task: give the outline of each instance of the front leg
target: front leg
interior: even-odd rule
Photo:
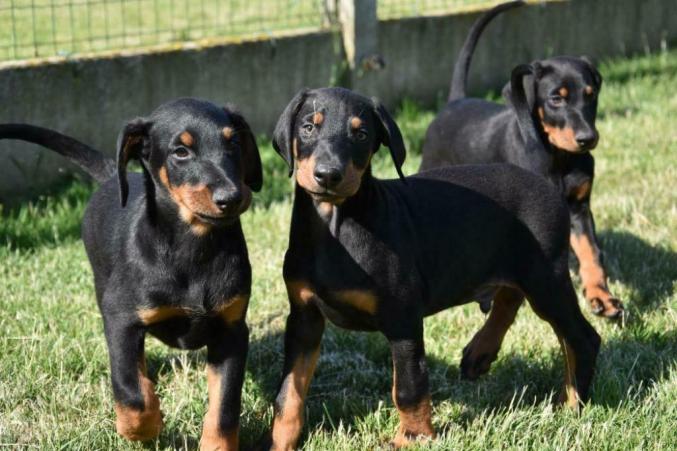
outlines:
[[[207,361],[207,373],[209,405],[204,420],[200,449],[204,451],[234,451],[238,450],[239,419],[241,408],[241,394],[245,371],[249,332],[244,320],[245,306],[239,319],[228,321],[224,324],[218,324],[214,329],[219,332],[214,334],[213,340],[208,344]]]
[[[387,336],[390,343],[393,362],[393,382],[392,395],[394,403],[399,413],[400,422],[398,431],[392,443],[396,447],[402,447],[407,445],[417,438],[434,438],[435,434],[431,420],[432,407],[429,391],[428,375],[423,342],[423,323],[421,319],[419,324],[412,330],[408,330],[405,337],[395,336]]]
[[[278,450],[291,450],[295,448],[303,426],[304,412],[304,402],[315,368],[319,356],[321,339],[324,331],[325,320],[321,312],[313,303],[314,294],[307,284],[296,282],[287,282],[287,288],[290,300],[290,313],[288,317],[285,332],[283,379],[275,402],[271,449]]]
[[[125,315],[104,315],[104,327],[109,353],[113,393],[115,399],[116,427],[117,432],[128,440],[145,441],[158,437],[163,425],[159,404],[159,400],[154,391],[154,385],[147,376],[144,354],[144,345],[145,329],[133,318],[129,318]]]
[[[570,244],[579,261],[579,272],[584,289],[584,294],[594,314],[610,318],[617,318],[622,317],[624,310],[623,304],[610,294],[607,284],[607,276],[601,262],[601,252],[597,242],[594,223],[589,201],[590,193],[590,183],[586,182],[579,190],[574,198],[570,198],[568,203],[570,212],[571,226]]]

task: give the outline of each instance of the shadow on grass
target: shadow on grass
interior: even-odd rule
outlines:
[[[605,255],[613,257],[614,264],[611,276],[629,286],[637,294],[630,300],[626,300],[626,307],[641,312],[656,308],[673,294],[675,280],[677,280],[677,254],[666,247],[653,245],[630,233],[624,231],[604,230],[599,235]]]
[[[355,333],[328,326],[322,345],[322,350],[316,373],[310,388],[306,405],[306,423],[301,444],[307,437],[307,432],[318,428],[333,432],[340,424],[355,431],[358,423],[376,411],[382,403],[392,407],[391,392],[392,370],[389,348],[385,339],[379,333]],[[456,427],[470,428],[477,417],[492,411],[504,411],[515,407],[535,405],[552,399],[556,401],[563,381],[564,363],[560,350],[540,354],[534,359],[501,353],[489,372],[476,381],[460,380],[459,363],[428,356],[431,392],[434,405],[449,400],[462,404],[465,409],[457,416],[435,420],[440,432]],[[592,404],[618,409],[630,396],[637,402],[649,395],[652,383],[667,377],[667,369],[677,361],[677,332],[669,331],[665,333],[626,333],[622,337],[604,342],[598,361],[592,392]],[[272,406],[279,384],[282,365],[282,333],[278,333],[265,336],[250,343],[249,371],[264,398],[266,406]],[[267,419],[243,425],[242,436],[244,445],[252,447],[269,428]]]
[[[17,205],[0,205],[0,246],[19,251],[29,251],[45,246],[56,246],[65,242],[80,239],[80,225],[86,204],[96,186],[79,178],[74,177],[53,188],[48,194],[42,195],[29,202]]]

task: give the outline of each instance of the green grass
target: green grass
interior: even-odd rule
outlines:
[[[225,38],[258,37],[285,30],[318,29],[325,26],[323,0],[118,0],[14,0],[0,3],[0,61],[116,50],[180,42],[210,40]],[[379,0],[378,5],[379,18],[386,19],[427,14],[447,13],[467,7],[491,7],[501,0]]]
[[[434,407],[433,422],[441,436],[425,449],[677,449],[677,385],[677,210],[675,191],[677,164],[677,52],[606,63],[600,68],[606,78],[601,97],[599,128],[602,138],[596,151],[597,169],[593,206],[614,293],[625,301],[631,315],[624,329],[586,314],[604,339],[590,405],[579,415],[551,408],[551,399],[563,379],[563,363],[554,333],[527,308],[521,310],[490,373],[474,383],[459,380],[458,364],[462,348],[484,321],[476,305],[451,309],[426,320],[426,342]],[[0,445],[54,449],[144,449],[142,445],[127,443],[115,434],[107,355],[88,264],[78,234],[78,224],[91,187],[76,182],[36,202],[2,214],[0,234]],[[354,333],[328,327],[316,375],[310,389],[303,445],[307,450],[372,449],[384,446],[394,433],[398,417],[390,399],[391,370],[390,355],[385,340],[378,334]],[[268,143],[261,141],[267,181],[253,208],[242,217],[255,273],[249,317],[251,344],[243,400],[242,429],[243,445],[251,445],[270,423],[274,396],[282,361],[282,333],[288,306],[280,272],[289,227],[291,186],[283,165]],[[188,353],[170,349],[149,338],[148,356],[165,416],[166,428],[150,449],[195,448],[207,399],[203,352]],[[411,151],[404,171],[411,174],[418,166],[423,133],[434,114],[406,102],[397,116]],[[386,152],[380,151],[375,163],[377,174],[394,176]]]

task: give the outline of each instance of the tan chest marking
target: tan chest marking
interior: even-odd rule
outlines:
[[[573,189],[571,194],[578,200],[580,201],[588,197],[590,194],[592,186],[590,181],[586,181]]]
[[[378,299],[372,292],[365,290],[343,290],[339,291],[331,292],[332,297],[336,299],[340,303],[348,305],[357,310],[373,315],[378,311]]]
[[[217,309],[218,314],[228,325],[242,320],[245,318],[249,300],[249,294],[239,294],[230,299]]]
[[[137,314],[139,318],[144,325],[152,325],[172,318],[188,316],[192,313],[192,310],[181,306],[162,306],[158,307],[137,309]]]

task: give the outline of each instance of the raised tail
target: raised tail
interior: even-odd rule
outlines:
[[[105,156],[96,150],[70,137],[49,129],[27,124],[0,124],[0,139],[15,139],[35,143],[55,151],[79,166],[98,182],[103,183],[112,177],[116,172],[116,165],[114,160]]]
[[[513,1],[501,4],[489,10],[480,17],[473,25],[462,47],[456,62],[453,73],[448,101],[452,101],[466,97],[466,93],[467,77],[474,50],[481,34],[484,29],[493,18],[504,11],[524,5],[525,1]]]

